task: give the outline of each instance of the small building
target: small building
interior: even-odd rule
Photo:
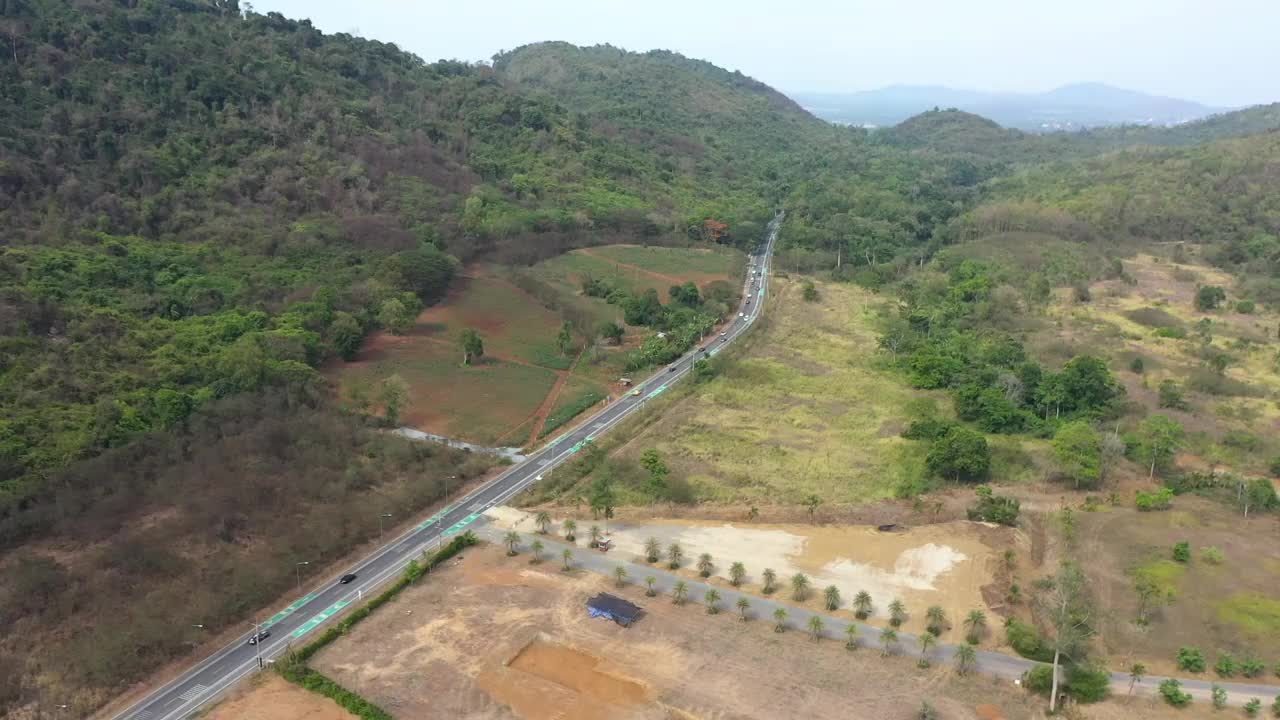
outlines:
[[[590,617],[608,619],[628,628],[639,616],[642,609],[638,606],[623,599],[607,593],[600,593],[586,601]]]
[[[619,377],[619,383],[625,387],[630,387],[633,383],[632,379],[628,377]]]

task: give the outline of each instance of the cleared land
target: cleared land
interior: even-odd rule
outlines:
[[[489,546],[469,551],[464,558],[405,594],[316,657],[317,668],[402,718],[765,718],[796,716],[819,718],[904,718],[926,698],[948,718],[1035,718],[1041,703],[1007,684],[980,677],[957,678],[949,668],[919,671],[912,657],[881,658],[875,651],[848,652],[837,639],[814,644],[801,632],[773,633],[770,621],[740,622],[730,610],[712,618],[698,605],[674,607],[666,597],[647,598],[634,583],[619,591],[607,579],[582,572],[561,573],[553,559],[533,567],[526,554],[508,559],[500,548]],[[645,616],[630,630],[585,616],[584,600],[599,590],[620,593],[645,608]]]
[[[274,673],[264,673],[260,679],[237,691],[201,716],[203,720],[357,720],[357,718],[328,698],[291,684]]]

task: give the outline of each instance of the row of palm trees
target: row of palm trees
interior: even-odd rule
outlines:
[[[986,626],[985,614],[980,610],[972,610],[965,619],[966,641],[958,646],[953,657],[957,671],[966,674],[976,663],[976,647]],[[949,626],[944,610],[939,606],[932,606],[926,611],[927,631],[917,639],[921,650],[918,666],[925,669],[931,665],[929,657],[942,631]],[[899,644],[898,629],[908,617],[905,605],[899,598],[889,603],[890,627],[883,628],[879,635],[882,656],[896,654]],[[854,598],[855,615],[864,621],[873,611],[872,599],[867,591],[860,591]],[[793,599],[802,601],[808,596],[809,580],[802,572],[791,577]],[[707,615],[720,613],[721,594],[714,588],[709,588],[702,596]],[[815,643],[825,637],[825,622],[820,615],[811,615],[806,626]],[[678,606],[688,602],[689,588],[686,580],[678,579],[671,589],[672,602]],[[829,612],[840,607],[840,590],[834,584],[823,590],[824,605]],[[789,612],[780,606],[773,611],[774,631],[780,633],[787,631]],[[854,650],[860,646],[859,627],[849,622],[845,628],[847,649]],[[696,564],[702,577],[709,577],[715,569],[710,554],[703,553]],[[740,586],[746,573],[742,563],[736,562],[730,566],[730,581],[736,587]],[[735,604],[741,621],[749,621],[751,604],[748,598],[740,595]],[[521,539],[520,534],[513,530],[503,536],[510,556],[514,556]],[[629,574],[626,564],[619,564],[613,572],[617,588],[625,587]],[[776,585],[776,575],[772,569],[765,569],[762,574],[766,594],[771,593]],[[667,552],[674,570],[684,553],[677,543],[672,543]],[[657,578],[651,575],[643,578],[648,598],[658,595]],[[531,562],[540,564],[544,544],[536,538],[530,547],[533,556]],[[565,572],[572,569],[573,552],[565,547],[561,555]],[[659,545],[655,537],[645,544],[647,555],[653,545]]]

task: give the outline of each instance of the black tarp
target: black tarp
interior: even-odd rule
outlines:
[[[587,606],[593,617],[605,617],[625,626],[629,626],[640,614],[641,608],[633,603],[607,593],[600,593],[587,601]]]

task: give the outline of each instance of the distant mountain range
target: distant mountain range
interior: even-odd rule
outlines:
[[[1041,93],[987,92],[937,86],[895,85],[876,90],[851,93],[792,92],[790,96],[816,116],[832,122],[872,126],[891,126],[921,112],[936,108],[955,108],[986,117],[1006,127],[1039,132],[1126,124],[1176,125],[1230,109],[1203,105],[1193,101],[1157,96],[1096,83],[1078,83]]]

